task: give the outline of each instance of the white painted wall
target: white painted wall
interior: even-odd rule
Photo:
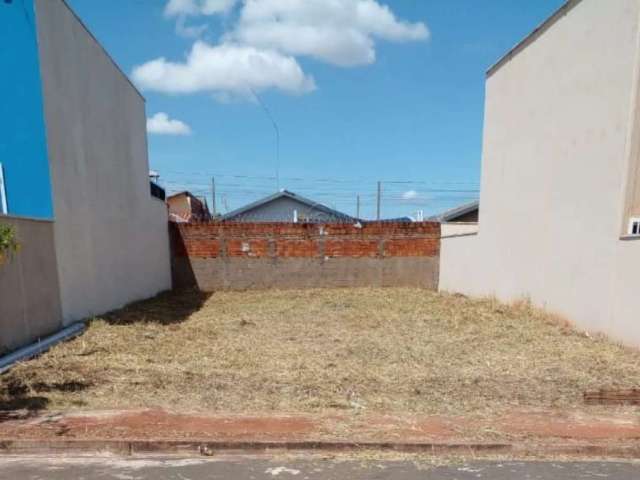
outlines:
[[[440,289],[480,296],[493,296],[506,301],[528,298],[534,303],[566,317],[585,329],[604,332],[626,343],[640,346],[640,325],[634,305],[637,295],[635,274],[640,266],[640,242],[625,242],[619,239],[625,198],[626,174],[628,167],[627,140],[630,136],[638,57],[640,0],[582,0],[562,15],[539,35],[487,78],[479,235],[442,239]]]
[[[144,100],[62,0],[36,0],[36,9],[49,155],[54,197],[55,225],[54,230],[60,282],[63,317],[66,323],[117,308],[132,301],[152,296],[171,287],[167,215],[164,203],[150,196]]]

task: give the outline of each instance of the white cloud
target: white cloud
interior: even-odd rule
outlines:
[[[405,200],[412,200],[418,198],[419,195],[417,191],[413,190],[407,190],[409,191],[405,191],[402,195],[402,199]]]
[[[182,37],[191,38],[197,38],[201,37],[208,28],[207,24],[188,25],[186,17],[182,16],[177,19],[176,25],[176,33]]]
[[[239,0],[169,0],[165,7],[164,13],[167,18],[177,18],[176,23],[176,33],[181,36],[189,38],[197,38],[203,35],[209,26],[206,24],[188,25],[188,17],[199,16],[204,15],[208,16],[220,14],[226,14],[230,12]]]
[[[178,135],[183,136],[192,134],[191,129],[186,123],[175,119],[170,119],[166,113],[161,112],[156,114],[152,117],[147,119],[147,130],[150,134],[169,135]]]
[[[238,0],[169,0],[165,8],[165,16],[172,17],[206,15],[213,15],[227,13],[231,11],[236,4]]]
[[[315,90],[314,78],[306,75],[295,59],[272,50],[264,50],[226,43],[214,46],[202,41],[196,41],[184,62],[171,62],[161,57],[134,68],[132,75],[134,81],[143,89],[172,94],[191,94],[201,92],[219,93],[226,92],[234,95],[249,96],[252,89],[258,91],[270,88],[275,88],[291,94],[300,94]]]
[[[199,14],[199,10],[195,0],[170,0],[165,7],[164,14],[168,17],[172,17],[184,15],[195,15]]]
[[[352,66],[369,64],[375,61],[375,39],[399,42],[425,40],[429,38],[429,32],[424,22],[411,23],[398,20],[388,6],[382,5],[375,0],[245,0],[237,27],[227,37],[248,45],[263,48],[275,49],[294,56],[302,55],[311,56],[329,63],[341,66]]]
[[[302,94],[315,90],[314,78],[303,71],[295,57],[308,56],[342,67],[372,64],[376,57],[375,45],[378,40],[401,42],[426,40],[430,36],[427,26],[421,22],[412,23],[398,19],[389,7],[375,0],[168,0],[165,7],[165,17],[176,19],[176,31],[181,36],[197,38],[203,35],[208,28],[207,24],[187,24],[191,18],[230,13],[236,5],[240,5],[237,21],[215,46],[197,39],[185,61],[170,61],[163,57],[146,62],[133,70],[134,81],[143,89],[173,94],[210,93],[216,98],[252,97],[251,90],[277,89],[291,94]]]
[[[227,13],[234,7],[238,0],[204,0],[201,7],[201,10],[204,15],[212,15],[220,13]]]

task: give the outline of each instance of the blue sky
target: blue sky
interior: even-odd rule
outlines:
[[[376,181],[383,180],[383,216],[414,215],[418,209],[430,214],[476,198],[480,175],[485,70],[560,5],[564,0],[332,0],[335,10],[324,0],[192,0],[162,0],[69,0],[71,5],[124,71],[134,78],[147,100],[147,115],[154,118],[155,133],[149,136],[150,164],[169,190],[189,189],[200,195],[210,195],[211,176],[216,174],[218,210],[232,209],[276,191],[276,145],[274,128],[254,93],[276,121],[280,131],[279,187],[293,190],[351,214],[355,213],[356,195],[361,194],[362,216],[374,216]]]

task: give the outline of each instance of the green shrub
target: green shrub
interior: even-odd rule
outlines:
[[[10,259],[19,249],[19,244],[16,238],[15,228],[9,225],[0,224],[0,266],[6,259]]]

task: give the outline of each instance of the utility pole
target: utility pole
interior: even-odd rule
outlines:
[[[382,182],[378,180],[377,185],[377,220],[380,221],[381,217],[381,204],[382,186]]]
[[[359,219],[360,219],[360,195],[358,194],[356,199],[357,203],[356,207],[356,218]]]
[[[276,134],[276,183],[277,191],[280,191],[280,132],[277,123],[273,119],[273,124]]]
[[[215,177],[212,177],[211,182],[212,180],[212,214],[215,219],[216,213],[216,192],[215,181]]]

